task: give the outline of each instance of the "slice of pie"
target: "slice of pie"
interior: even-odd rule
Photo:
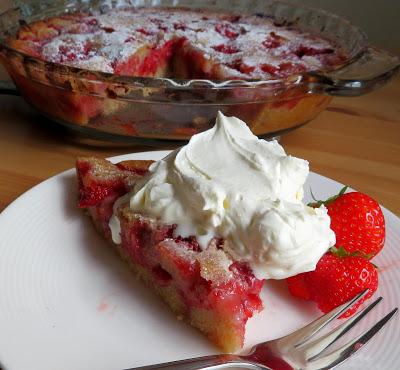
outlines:
[[[243,347],[246,321],[262,308],[260,293],[264,279],[284,279],[299,273],[313,270],[321,257],[335,242],[326,208],[312,208],[302,202],[303,187],[309,171],[307,161],[287,155],[282,147],[275,141],[259,140],[242,120],[219,113],[214,127],[192,137],[188,144],[174,151],[159,161],[130,161],[113,164],[105,160],[93,158],[79,158],[76,164],[79,186],[79,206],[87,210],[98,230],[119,252],[141,279],[157,292],[178,316],[203,332],[224,351],[231,352]]]
[[[156,292],[178,317],[186,321],[204,333],[218,346],[226,352],[236,351],[243,346],[246,321],[262,308],[262,302],[259,295],[264,281],[256,278],[247,263],[234,261],[222,248],[224,240],[220,238],[214,238],[205,249],[201,249],[195,237],[183,237],[175,234],[178,225],[164,223],[155,218],[145,216],[131,210],[128,198],[122,196],[128,193],[142,176],[146,174],[151,161],[124,161],[115,165],[103,159],[91,157],[77,159],[76,166],[79,188],[79,207],[87,210],[97,229],[115,248],[136,274],[152,289]],[[120,243],[113,243],[109,222],[114,212],[120,223]]]

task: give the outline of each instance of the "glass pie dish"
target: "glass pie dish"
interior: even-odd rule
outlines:
[[[364,33],[346,20],[322,10],[297,6],[277,1],[254,0],[250,1],[208,0],[162,0],[82,1],[59,0],[38,2],[16,1],[16,6],[0,15],[0,60],[7,70],[20,94],[34,107],[53,121],[98,139],[110,139],[148,143],[153,139],[175,141],[187,140],[192,135],[210,128],[218,111],[222,111],[225,115],[238,117],[245,121],[256,135],[267,138],[288,132],[310,121],[328,105],[333,96],[357,96],[375,89],[388,81],[399,68],[399,58],[385,51],[370,46]],[[255,14],[272,19],[279,24],[293,26],[301,30],[314,33],[335,43],[347,55],[341,62],[325,70],[315,70],[267,80],[237,80],[178,79],[162,77],[131,77],[73,67],[46,61],[28,55],[10,46],[6,40],[18,31],[20,25],[57,15],[74,12],[101,13],[123,6],[173,7],[198,8],[242,14]],[[14,88],[3,85],[0,92],[10,93]]]

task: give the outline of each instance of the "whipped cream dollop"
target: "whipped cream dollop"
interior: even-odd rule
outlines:
[[[309,172],[307,161],[287,155],[278,142],[261,140],[255,136],[244,122],[234,117],[225,117],[222,113],[218,113],[215,126],[209,130],[193,136],[189,143],[151,166],[148,174],[136,183],[132,192],[125,200],[129,199],[131,210],[161,219],[165,223],[177,224],[176,235],[186,236],[195,235],[201,247],[205,249],[212,238],[219,237],[224,239],[223,249],[235,260],[248,262],[256,277],[262,279],[282,279],[299,273],[313,270],[321,256],[335,243],[335,236],[330,227],[330,220],[325,207],[311,208],[302,203],[303,186]],[[110,225],[114,242],[120,243],[118,219],[112,217]]]

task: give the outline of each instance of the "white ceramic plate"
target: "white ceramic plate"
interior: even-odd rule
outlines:
[[[0,361],[5,370],[120,370],[130,367],[215,353],[216,349],[198,332],[175,318],[164,305],[136,280],[126,266],[95,231],[87,217],[75,207],[77,195],[74,170],[69,170],[45,181],[24,194],[10,205],[0,216]],[[258,342],[274,338],[293,331],[319,315],[313,303],[299,301],[289,297],[284,282],[269,282],[263,292],[265,310],[248,322],[246,348]],[[387,227],[387,239],[384,251],[374,260],[381,270],[379,293],[386,299],[362,322],[361,329],[365,329],[395,306],[400,306],[400,220],[384,208]],[[343,367],[347,369],[400,369],[400,360],[398,353],[400,338],[399,321],[397,317],[380,334]],[[305,193],[311,185],[315,194],[321,198],[337,192],[341,184],[311,172]],[[130,159],[160,159],[168,152],[148,152],[116,157],[112,161]]]

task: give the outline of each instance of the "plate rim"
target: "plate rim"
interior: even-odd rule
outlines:
[[[0,231],[2,228],[3,222],[8,215],[9,212],[13,212],[16,207],[18,207],[21,202],[23,202],[44,185],[58,178],[62,178],[64,176],[70,176],[75,172],[74,168],[70,168],[70,169],[63,171],[52,176],[42,181],[26,191],[19,196],[6,207],[0,214]],[[143,156],[147,157],[156,156],[158,158],[171,152],[172,151],[158,151],[150,151],[131,153],[123,154],[115,156],[109,157],[107,159],[113,162],[117,162],[121,160],[129,159],[131,157],[138,157]],[[391,223],[400,227],[400,218],[398,217],[392,212],[386,208],[381,205],[384,214],[389,216]],[[311,174],[322,179],[334,182],[335,184],[342,185],[341,183],[335,180],[323,175],[310,171],[310,175]],[[0,369],[2,364],[4,364],[0,358]],[[7,370],[10,368],[6,368],[3,370]],[[395,233],[395,230],[391,231]],[[399,324],[395,325],[398,327]],[[355,190],[350,188],[348,189]]]

